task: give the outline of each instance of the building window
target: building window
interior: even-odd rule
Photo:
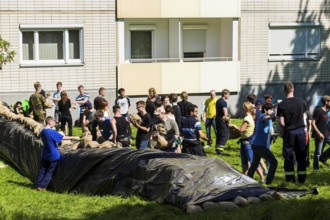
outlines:
[[[183,25],[183,57],[186,58],[185,61],[189,61],[190,58],[192,58],[191,60],[195,60],[194,58],[203,58],[206,51],[206,31],[208,27],[207,25]]]
[[[132,24],[129,26],[130,34],[130,52],[131,62],[150,62],[153,57],[154,52],[153,49],[153,33],[156,29],[156,25],[150,24]]]
[[[269,61],[294,60],[319,60],[321,55],[321,32],[320,25],[313,23],[271,23],[269,27]]]
[[[149,31],[145,30],[143,31],[131,31],[131,59],[151,59],[152,57],[152,31]]]
[[[82,38],[83,31],[82,27],[72,26],[70,29],[70,26],[62,28],[55,26],[47,27],[49,26],[38,26],[20,25],[21,31],[21,66],[51,66],[56,65],[81,65],[83,62],[83,36]]]
[[[184,54],[184,58],[204,58],[204,53],[202,52],[185,52]]]

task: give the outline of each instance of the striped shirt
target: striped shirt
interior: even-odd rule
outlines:
[[[84,94],[80,94],[76,97],[75,101],[83,101],[85,98],[90,99],[90,95],[86,93],[82,93]],[[80,113],[83,113],[85,111],[85,107],[83,107],[83,103],[82,105],[81,103],[79,107]]]
[[[194,140],[199,140],[199,136],[198,131],[203,129],[202,128],[201,124],[195,117],[191,116],[189,116],[182,120],[181,128],[184,139],[185,140],[191,141]]]

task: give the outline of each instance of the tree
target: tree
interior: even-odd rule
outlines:
[[[3,39],[2,38],[0,34],[0,70],[2,70],[2,66],[13,61],[14,61],[14,57],[16,53],[13,49],[12,51],[8,48],[10,47],[10,43],[7,41]]]

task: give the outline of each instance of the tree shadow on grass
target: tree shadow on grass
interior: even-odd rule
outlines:
[[[89,213],[85,215],[84,219],[122,219],[155,219],[159,220],[164,219],[164,220],[171,219],[181,219],[187,216],[184,211],[178,208],[168,205],[151,204],[145,205],[132,205],[126,204],[124,205],[120,205],[107,209],[100,213]]]

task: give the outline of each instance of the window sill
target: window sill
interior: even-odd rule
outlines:
[[[30,63],[32,64],[20,64],[19,67],[21,68],[38,67],[63,67],[80,66],[84,66],[84,63],[70,63],[66,64],[60,63],[32,63],[34,64]]]
[[[315,58],[294,58],[290,57],[292,58],[284,57],[269,57],[268,60],[268,62],[275,62],[290,61],[318,61],[322,58],[319,57]]]

